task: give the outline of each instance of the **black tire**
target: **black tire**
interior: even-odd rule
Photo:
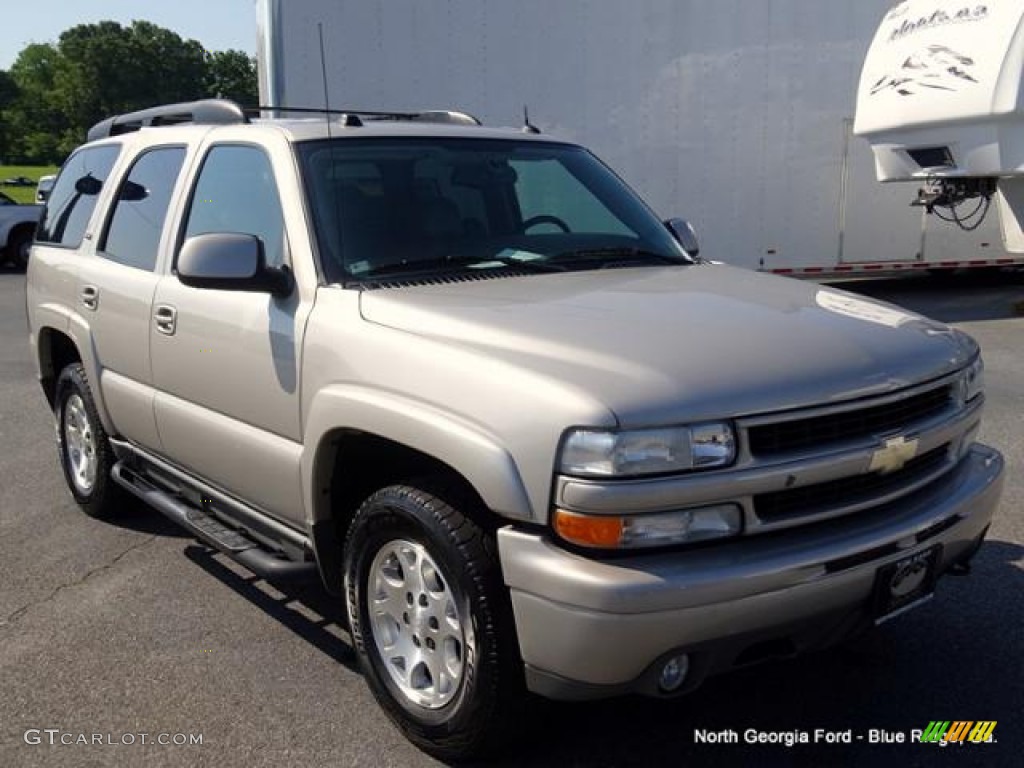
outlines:
[[[24,270],[27,268],[30,248],[33,240],[33,233],[29,230],[20,230],[13,234],[8,244],[8,256],[9,260],[17,269]]]
[[[381,489],[362,504],[350,526],[344,549],[344,576],[351,635],[366,680],[377,701],[410,741],[426,752],[445,761],[488,755],[509,737],[523,701],[523,679],[511,608],[500,574],[494,538],[466,516],[473,501],[456,492],[440,490],[429,492],[415,487],[399,485]],[[369,607],[371,584],[371,568],[396,542],[421,546],[426,556],[416,562],[437,566],[437,572],[458,608],[459,626],[466,625],[460,680],[449,688],[450,699],[431,708],[410,699],[390,670],[377,645],[382,629],[372,623]],[[430,632],[413,604],[404,631],[412,638]],[[426,649],[428,640],[413,641],[418,649]],[[412,584],[411,577],[401,574],[406,584]],[[409,688],[415,675],[409,669]],[[399,619],[393,622],[402,633]],[[437,691],[431,680],[427,688]]]
[[[95,405],[84,369],[81,364],[75,363],[64,368],[56,384],[55,413],[57,424],[59,459],[68,486],[76,502],[87,515],[101,519],[115,517],[124,507],[128,495],[110,478],[110,472],[116,460]],[[73,444],[72,433],[84,434],[87,428],[91,449],[91,459],[94,463],[91,483],[86,483],[80,474],[77,478],[76,453],[90,453]],[[69,421],[75,423],[69,430]]]

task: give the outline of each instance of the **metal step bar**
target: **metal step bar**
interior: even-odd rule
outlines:
[[[271,551],[245,532],[229,527],[212,515],[156,486],[121,460],[116,463],[111,472],[112,479],[128,491],[188,531],[199,540],[235,560],[262,578],[278,584],[306,583],[318,579],[317,564],[311,560],[293,560]],[[308,540],[304,540],[303,552],[309,550]]]

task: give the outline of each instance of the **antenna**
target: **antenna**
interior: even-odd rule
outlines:
[[[335,241],[334,247],[340,255],[343,271],[348,274],[347,256],[341,241],[341,208],[337,186],[334,182],[336,152],[337,148],[333,141],[325,49],[322,22],[317,23],[319,41],[322,81],[324,97],[324,108],[323,113],[325,118],[330,155],[331,171],[325,176],[329,184],[331,202],[334,209],[335,232],[333,234]],[[343,120],[345,126],[362,125],[357,115],[344,115]],[[355,118],[354,124],[350,118]]]
[[[329,90],[328,86],[326,61],[322,22],[317,23],[319,42],[320,59],[324,100],[324,113],[326,124],[328,139],[332,139],[330,115]]]
[[[528,107],[525,103],[523,107],[524,123],[522,130],[523,133],[534,134],[540,134],[541,132],[538,128],[530,123]]]

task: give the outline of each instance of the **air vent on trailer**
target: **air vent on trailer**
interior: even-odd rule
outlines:
[[[906,150],[911,159],[923,169],[940,168],[952,168],[956,166],[951,150],[945,146]]]

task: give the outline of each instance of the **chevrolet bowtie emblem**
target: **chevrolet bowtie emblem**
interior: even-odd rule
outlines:
[[[882,474],[888,474],[900,470],[912,459],[916,456],[919,443],[918,439],[908,440],[901,436],[886,441],[883,447],[875,451],[872,456],[869,471],[876,471]]]

